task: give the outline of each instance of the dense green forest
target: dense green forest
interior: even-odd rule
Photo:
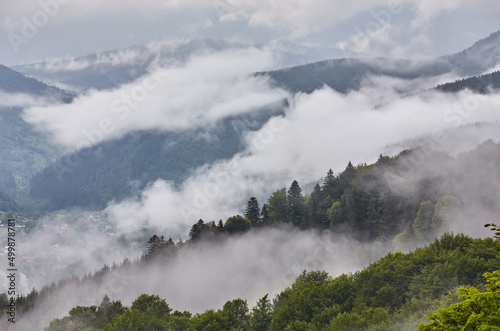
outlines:
[[[272,298],[265,294],[250,310],[247,300],[239,298],[226,302],[221,309],[210,309],[197,315],[186,311],[173,311],[166,301],[155,295],[142,294],[127,308],[119,300],[111,301],[106,295],[99,306],[77,307],[71,309],[68,316],[53,320],[45,330],[252,330],[414,330],[420,324],[426,322],[425,315],[434,312],[437,308],[459,303],[457,288],[463,285],[476,287],[481,290],[485,288],[484,273],[500,269],[500,257],[498,239],[474,239],[462,234],[445,234],[429,245],[408,253],[390,253],[358,272],[332,277],[322,271],[305,271],[297,277],[294,283]],[[35,291],[17,301],[21,307],[35,307],[40,298],[49,293],[50,289],[46,288],[39,293]],[[147,265],[165,259],[168,249],[161,254],[135,262],[143,264],[142,269],[147,272]],[[94,281],[98,281],[107,267],[94,275]],[[176,247],[169,240],[165,247]],[[122,268],[131,268],[128,261]]]
[[[203,242],[217,245],[227,239],[253,231],[264,231],[268,228],[282,226],[298,230],[312,229],[345,235],[360,242],[389,243],[397,250],[403,250],[427,243],[446,231],[448,226],[454,222],[464,222],[478,228],[497,214],[500,155],[500,145],[489,140],[474,150],[453,157],[423,148],[405,151],[394,157],[381,156],[374,164],[353,166],[350,161],[345,170],[335,175],[330,169],[322,182],[316,185],[311,193],[304,194],[298,182],[292,181],[291,186],[275,190],[261,206],[255,197],[250,197],[242,214],[217,221],[194,220],[189,232],[189,240],[175,242],[170,238],[154,235],[147,241],[143,255],[135,261],[125,260],[122,264],[104,267],[93,275],[87,275],[83,278],[72,277],[19,298],[18,305],[21,318],[54,294],[57,289],[98,284],[112,270],[118,270],[122,273],[145,273],[150,266],[159,264],[168,266],[169,261],[179,253]],[[114,301],[110,312],[106,302],[100,307],[79,307],[64,319],[54,321],[49,330],[70,330],[77,323],[76,329],[83,329],[85,325],[113,330],[131,324],[138,330],[154,328],[170,330],[230,330],[234,328],[266,330],[339,330],[401,330],[425,321],[424,315],[440,307],[459,302],[455,289],[459,285],[478,286],[481,290],[484,283],[483,273],[500,269],[497,240],[491,239],[473,239],[464,235],[444,234],[430,245],[408,253],[391,253],[358,273],[332,278],[322,271],[310,271],[299,276],[294,284],[272,299],[265,296],[251,311],[243,299],[228,302],[221,310],[210,310],[202,314],[193,314],[186,312],[172,312],[165,301],[155,296],[143,296],[139,301],[151,301],[150,308],[125,307]],[[256,320],[267,321],[264,328],[255,327]]]

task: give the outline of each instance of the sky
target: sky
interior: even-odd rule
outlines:
[[[0,63],[9,66],[34,62],[51,58],[66,58],[153,42],[208,38],[243,41],[256,44],[268,44],[282,39],[298,45],[322,49],[324,57],[356,56],[429,57],[458,52],[475,41],[500,29],[500,2],[493,0],[466,1],[456,0],[442,2],[430,0],[363,0],[350,3],[339,0],[290,1],[230,0],[166,0],[160,1],[150,0],[140,1],[124,0],[92,1],[74,0],[25,0],[16,2],[0,0]],[[346,48],[357,40],[356,52],[345,54]]]

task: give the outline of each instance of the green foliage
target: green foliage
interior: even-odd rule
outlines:
[[[86,307],[78,306],[73,308],[69,311],[69,315],[61,319],[54,319],[44,331],[62,331],[85,330],[95,330],[104,328],[116,317],[118,317],[123,314],[125,310],[120,301],[114,301],[109,303],[105,306],[94,306]]]
[[[492,331],[496,330],[500,330],[500,270],[483,274],[487,282],[485,292],[481,292],[474,287],[466,288],[461,288],[457,291],[461,294],[459,297],[463,302],[453,304],[447,308],[439,308],[436,313],[428,315],[429,323],[420,325],[417,330],[421,331],[432,330],[488,330]]]
[[[175,245],[171,237],[166,241],[163,236],[159,237],[157,235],[153,235],[146,244],[146,248],[143,255],[143,260],[151,260],[158,257],[162,257],[163,258],[168,257],[174,254]]]
[[[224,227],[227,232],[231,234],[238,233],[243,233],[251,229],[252,225],[250,221],[250,220],[247,219],[240,215],[236,215],[231,217],[226,220]]]
[[[287,221],[289,216],[289,205],[287,200],[286,187],[278,190],[271,194],[271,195],[268,199],[266,204],[268,207],[269,216],[270,220],[274,222],[279,221]]]
[[[253,306],[250,318],[250,322],[251,330],[256,331],[264,331],[268,330],[271,325],[272,321],[272,309],[270,301],[268,298],[268,293],[263,298],[259,299],[259,300],[254,308]]]
[[[416,238],[422,241],[426,241],[430,239],[439,225],[433,223],[434,212],[435,206],[431,201],[426,201],[421,203],[415,219],[413,222],[413,230]]]
[[[489,224],[485,224],[484,227],[488,228],[491,227],[490,230],[494,232],[494,236],[492,236],[496,239],[500,239],[500,227],[497,225],[493,223]]]
[[[345,274],[332,278],[324,271],[305,271],[298,276],[293,284],[276,295],[271,301],[266,294],[250,311],[245,300],[237,299],[228,302],[219,310],[211,309],[193,316],[188,312],[173,312],[165,301],[154,295],[141,295],[127,309],[118,302],[110,302],[103,298],[101,306],[76,307],[71,310],[69,316],[52,321],[47,330],[190,330],[357,330],[396,331],[415,328],[426,320],[424,316],[440,308],[458,303],[458,297],[454,292],[459,285],[481,287],[485,284],[482,275],[486,272],[500,269],[500,255],[495,249],[497,242],[491,238],[474,239],[462,234],[455,235],[451,233],[442,236],[429,245],[409,253],[390,253],[358,272],[351,274]],[[460,297],[472,305],[478,300],[486,305],[484,310],[475,310],[475,316],[488,323],[496,323],[498,315],[487,316],[488,309],[499,309],[492,302],[499,302],[500,275],[499,271],[488,275],[487,296],[482,296],[481,292],[469,289]],[[446,321],[437,311],[436,324]],[[22,300],[33,302],[38,293]],[[468,310],[453,308],[462,313]]]
[[[305,225],[305,201],[302,195],[302,190],[300,186],[296,180],[294,180],[291,185],[288,191],[287,201],[289,206],[291,220],[293,224],[298,226],[299,224]]]
[[[260,213],[261,213],[259,205],[257,200],[255,197],[251,197],[247,204],[247,206],[244,217],[251,221],[252,225],[256,225],[260,220]]]

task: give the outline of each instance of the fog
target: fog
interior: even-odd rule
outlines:
[[[345,95],[325,87],[310,94],[291,95],[272,86],[265,78],[252,76],[253,72],[271,69],[277,63],[273,53],[266,50],[249,48],[194,56],[184,64],[166,68],[153,68],[152,74],[112,91],[91,91],[78,97],[70,104],[35,106],[21,97],[8,103],[30,106],[24,113],[25,120],[51,136],[54,141],[67,148],[78,149],[141,130],[178,131],[212,126],[227,117],[247,113],[286,98],[289,104],[282,115],[272,117],[257,131],[244,131],[245,149],[227,160],[222,160],[194,169],[187,180],[177,186],[162,179],[152,183],[138,196],[119,202],[112,201],[102,213],[107,222],[93,224],[94,212],[75,210],[60,216],[53,214],[37,222],[48,224],[46,229],[35,230],[25,251],[28,256],[42,253],[38,263],[56,257],[54,268],[59,271],[41,269],[37,275],[23,278],[20,286],[22,291],[73,273],[80,275],[98,269],[105,263],[120,262],[125,256],[133,259],[142,253],[145,241],[120,246],[109,237],[139,238],[142,226],[150,227],[156,234],[186,239],[190,226],[199,219],[219,221],[243,212],[249,197],[256,196],[262,205],[270,194],[296,180],[302,185],[318,179],[331,167],[335,173],[342,171],[350,160],[354,165],[376,161],[380,153],[396,154],[422,142],[436,149],[456,154],[474,148],[486,139],[498,137],[490,125],[500,119],[500,94],[479,95],[467,90],[452,95],[429,90],[436,84],[455,79],[452,75],[406,81],[380,76],[367,78],[362,89]],[[66,316],[71,306],[99,304],[104,294],[127,305],[141,293],[159,294],[175,309],[196,312],[219,308],[227,301],[238,297],[248,299],[251,305],[266,293],[273,295],[290,285],[303,269],[327,270],[332,276],[361,269],[393,248],[390,243],[365,245],[344,237],[327,233],[303,232],[286,228],[258,230],[217,243],[205,243],[183,250],[172,261],[148,266],[137,265],[128,273],[110,272],[99,285],[83,285],[60,289],[21,323],[34,322],[37,327],[46,326],[52,318]],[[476,122],[490,123],[472,130],[473,140],[464,145],[464,141],[446,138],[446,133]],[[449,224],[449,229],[476,233],[461,217],[456,224]],[[77,219],[86,221],[84,228],[66,230],[64,225]],[[55,233],[66,233],[64,242]],[[111,226],[110,230],[102,232],[102,226]],[[410,92],[428,91],[405,96]]]
[[[489,138],[498,138],[496,131],[487,126],[475,128],[469,135],[475,138],[464,145],[465,139],[449,139],[443,133],[466,124],[480,122],[496,122],[500,117],[498,110],[500,94],[477,95],[467,91],[456,94],[446,94],[431,92],[395,100],[381,107],[375,107],[373,102],[386,95],[390,98],[392,92],[381,89],[390,85],[381,84],[378,89],[370,89],[343,95],[326,88],[308,95],[300,94],[291,99],[291,105],[284,116],[273,117],[260,130],[246,133],[247,148],[230,159],[198,168],[178,189],[161,179],[142,192],[142,198],[110,204],[107,209],[123,226],[127,224],[134,225],[136,219],[143,217],[149,219],[152,224],[176,233],[182,230],[186,233],[191,225],[201,218],[207,221],[222,219],[242,213],[250,196],[259,197],[261,204],[274,191],[290,184],[294,179],[304,185],[324,175],[330,167],[336,172],[342,171],[350,160],[354,164],[375,162],[380,154],[390,152],[392,156],[407,148],[416,147],[417,139],[432,138],[432,145],[436,150],[449,151],[455,154],[468,149],[472,149]]]
[[[70,104],[47,107],[33,107],[26,110],[23,117],[29,123],[49,133],[53,138],[54,142],[70,148],[77,149],[97,144],[107,140],[121,137],[133,131],[157,129],[174,131],[213,126],[217,121],[229,116],[242,114],[281,100],[288,95],[283,91],[270,88],[266,79],[252,76],[254,72],[269,69],[274,63],[273,52],[251,48],[196,56],[181,66],[155,70],[152,74],[112,91],[92,91],[78,97]]]
[[[247,299],[250,306],[267,293],[272,297],[291,284],[303,270],[326,270],[333,276],[357,270],[388,252],[389,248],[381,245],[364,245],[345,238],[326,234],[321,235],[314,232],[299,232],[284,228],[266,229],[232,237],[225,241],[201,243],[181,250],[178,255],[166,262],[149,265],[138,264],[124,269],[116,269],[106,274],[99,282],[85,283],[75,286],[63,286],[37,306],[35,310],[28,315],[24,315],[16,325],[16,330],[37,329],[47,325],[55,317],[63,317],[75,305],[98,305],[105,294],[113,300],[121,300],[124,305],[130,305],[132,301],[142,293],[156,294],[165,299],[172,309],[188,310],[194,313],[219,308],[227,301],[237,298]]]
[[[7,93],[0,89],[0,108],[3,107],[8,108],[13,107],[20,108],[24,108],[36,106],[46,105],[51,102],[45,98],[41,97],[35,97],[31,95],[19,93]]]

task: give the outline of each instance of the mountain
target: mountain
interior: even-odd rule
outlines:
[[[7,67],[0,65],[0,94],[3,98],[0,102],[0,156],[0,190],[14,197],[21,196],[28,186],[29,181],[34,174],[44,168],[62,154],[62,150],[49,142],[48,138],[43,134],[37,131],[23,120],[21,116],[25,102],[32,104],[38,102],[45,104],[55,102],[70,102],[74,96],[61,89],[47,85],[40,81],[25,76]]]
[[[300,92],[309,93],[326,85],[342,94],[354,90],[358,90],[369,76],[385,76],[403,79],[427,78],[453,72],[463,77],[474,75],[478,75],[500,63],[500,30],[477,42],[473,45],[460,53],[446,56],[435,59],[423,60],[391,59],[387,58],[369,59],[336,59],[324,61],[273,71],[258,73],[258,75],[266,75],[272,78],[277,86],[284,88],[294,93]]]
[[[121,199],[134,194],[149,183],[161,178],[179,183],[189,175],[191,169],[221,159],[229,158],[244,148],[240,131],[259,129],[272,114],[280,113],[286,105],[282,104],[258,111],[252,114],[224,120],[211,130],[197,130],[175,133],[141,132],[95,146],[85,151],[89,156],[81,158],[81,163],[76,167],[67,166],[65,160],[79,158],[78,154],[67,155],[32,178],[30,190],[30,197],[47,201],[47,209],[58,209],[76,206],[102,208],[113,199]],[[342,59],[323,61],[276,71],[258,73],[255,75],[269,75],[275,84],[291,91],[309,93],[321,87],[325,84],[342,93],[358,89],[369,75],[382,75],[406,79],[427,78],[451,72],[455,69],[446,59],[421,60],[419,61],[378,58],[376,59]],[[204,41],[178,45],[172,49],[159,47],[156,54],[163,61],[185,59],[202,48],[222,49],[231,45],[213,41]],[[286,51],[291,51],[294,46],[284,43],[279,46]],[[142,53],[146,62],[149,54],[144,48]],[[67,169],[72,170],[59,173],[53,169]],[[212,141],[198,138],[207,135],[211,137]],[[94,64],[89,66],[91,74],[96,67]],[[298,48],[295,53],[308,51]],[[112,68],[109,63],[103,67]],[[73,190],[78,186],[81,190]]]
[[[347,93],[352,90],[356,90],[360,89],[364,80],[371,75],[381,75],[404,79],[413,79],[421,77],[431,77],[440,75],[451,71],[452,67],[447,62],[442,60],[428,61],[429,60],[416,61],[400,59],[396,60],[384,58],[376,59],[337,59],[318,62],[290,68],[274,71],[257,73],[257,75],[266,75],[272,78],[276,85],[294,93],[302,92],[309,93],[326,85],[335,90],[341,93]]]
[[[0,89],[7,93],[26,94],[30,96],[49,98],[52,101],[71,102],[73,96],[65,91],[54,86],[50,86],[36,79],[28,77],[14,70],[0,64]]]
[[[57,82],[81,89],[105,89],[114,88],[120,85],[131,82],[147,73],[150,66],[155,65],[164,66],[185,61],[192,55],[203,50],[220,51],[231,48],[239,48],[243,45],[208,39],[187,42],[169,43],[156,43],[134,46],[125,49],[113,50],[70,59],[56,59],[38,63],[15,66],[16,70],[45,80]]]
[[[485,71],[496,66],[500,61],[500,30],[491,34],[487,37],[478,41],[468,48],[456,54],[445,56],[441,58],[452,66],[457,73],[463,76],[480,75]]]
[[[215,128],[162,133],[156,132],[138,132],[65,156],[33,177],[30,184],[30,197],[48,201],[47,209],[60,209],[77,206],[82,207],[103,208],[111,199],[119,200],[136,194],[148,184],[160,178],[178,183],[185,179],[193,168],[231,157],[244,148],[241,132],[259,128],[273,115],[280,113],[285,104],[278,104],[261,109],[253,113],[226,119],[217,124]],[[76,167],[71,165],[71,160],[82,160]]]
[[[218,52],[231,49],[238,49],[253,46],[250,45],[211,39],[203,39],[184,42],[169,43],[161,42],[92,54],[72,59],[56,59],[38,63],[14,66],[16,70],[44,80],[62,83],[80,89],[110,89],[132,81],[148,73],[150,66],[169,66],[173,64],[185,63],[191,56],[208,52]],[[299,46],[285,40],[278,40],[268,45],[256,45],[257,48],[270,48],[276,53],[285,65],[294,65],[324,58],[330,53],[328,49],[319,49]]]

